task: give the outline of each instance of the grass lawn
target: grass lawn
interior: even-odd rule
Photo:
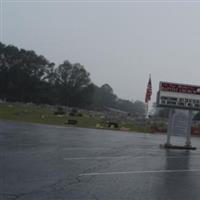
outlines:
[[[96,125],[99,124],[101,128],[112,129],[107,127],[106,122],[99,118],[89,117],[91,116],[84,115],[81,117],[76,117],[58,116],[54,115],[54,110],[40,106],[22,105],[11,104],[1,103],[0,106],[0,119],[17,121],[24,122],[37,123],[54,125],[58,125],[67,126],[66,122],[67,122],[68,119],[74,119],[78,121],[77,127],[94,128],[96,128]],[[115,130],[119,130],[122,128],[132,131],[145,132],[149,132],[150,127],[146,126],[143,126],[135,125],[132,123],[125,123],[123,124],[119,124],[119,128],[112,128]]]

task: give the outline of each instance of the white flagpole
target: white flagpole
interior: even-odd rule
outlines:
[[[146,106],[146,114],[145,118],[148,119],[148,113],[149,103],[147,101]]]
[[[145,118],[148,119],[148,115],[149,107],[149,99],[146,103],[146,113]],[[149,74],[149,80],[151,80],[151,74]],[[149,86],[149,85],[147,85],[147,91]],[[149,82],[147,83],[149,84]],[[151,87],[152,87],[152,86],[151,85]]]

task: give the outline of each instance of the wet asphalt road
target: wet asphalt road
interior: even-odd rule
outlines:
[[[193,138],[191,143],[198,148],[196,151],[174,150],[167,151],[159,148],[159,145],[164,143],[167,138],[163,135],[154,135],[138,133],[115,132],[113,131],[59,127],[53,126],[37,125],[0,121],[0,200],[52,200],[83,199],[87,200],[94,199],[109,199],[154,200],[200,200],[200,138]],[[174,144],[181,144],[184,142],[182,138],[174,138]]]

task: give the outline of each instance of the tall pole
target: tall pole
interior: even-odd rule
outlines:
[[[147,101],[146,106],[146,113],[145,118],[148,119],[148,115],[149,103]]]
[[[151,101],[152,90],[151,75],[150,73],[149,75],[149,79],[147,87],[145,99],[146,107],[146,114],[145,118],[147,119],[148,117],[149,103],[150,99]]]

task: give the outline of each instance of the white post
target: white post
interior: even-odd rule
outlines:
[[[149,106],[147,101],[146,106],[146,111],[145,118],[148,119],[148,108]]]
[[[169,147],[170,143],[170,140],[172,128],[173,119],[172,121],[173,117],[173,113],[174,113],[173,109],[170,109],[168,123],[167,138],[166,146],[167,144]]]
[[[191,133],[192,121],[193,115],[192,110],[189,110],[188,124],[187,129],[186,141],[185,146],[190,147],[191,147]]]

